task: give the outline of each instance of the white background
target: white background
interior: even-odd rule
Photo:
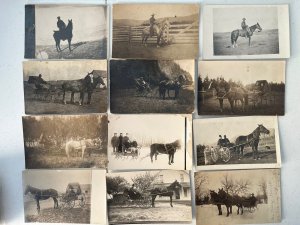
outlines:
[[[22,181],[21,172],[24,168],[23,139],[21,117],[24,113],[23,92],[23,85],[22,62],[24,54],[24,8],[25,0],[0,0],[0,84],[1,86],[0,93],[0,183],[2,186],[0,201],[1,206],[0,209],[2,218],[6,224],[23,224],[23,204]],[[286,115],[279,118],[279,123],[281,140],[282,160],[282,224],[291,225],[300,224],[300,138],[299,131],[300,123],[299,119],[300,111],[300,76],[299,72],[300,62],[299,44],[300,40],[300,1],[292,0],[208,0],[204,1],[197,1],[206,4],[279,4],[290,3],[291,57],[288,61],[287,65],[286,84]],[[101,3],[101,1],[82,0],[71,2],[86,3]],[[154,0],[151,2],[163,2],[160,0]],[[188,1],[182,0],[183,3]]]

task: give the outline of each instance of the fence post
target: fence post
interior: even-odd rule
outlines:
[[[128,42],[130,45],[131,41],[131,26],[129,26],[128,29]]]

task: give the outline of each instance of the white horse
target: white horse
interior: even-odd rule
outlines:
[[[79,141],[71,140],[66,142],[66,146],[65,148],[66,154],[69,159],[70,155],[70,152],[78,149],[82,151],[81,159],[82,157],[83,159],[84,153],[87,147],[90,147],[95,145],[94,141],[91,139],[84,139]]]

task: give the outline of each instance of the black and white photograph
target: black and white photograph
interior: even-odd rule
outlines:
[[[181,170],[155,170],[153,171],[141,171],[117,173],[108,173],[106,178],[107,188],[108,218],[109,224],[120,224],[124,223],[129,224],[136,223],[140,224],[149,223],[168,223],[172,224],[177,223],[191,223],[192,219],[191,192],[190,176],[189,171]]]
[[[108,136],[109,140],[108,149],[108,168],[112,170],[124,170],[133,169],[137,170],[148,169],[190,169],[192,158],[192,152],[188,151],[186,145],[187,141],[185,136],[186,132],[186,125],[188,122],[186,116],[176,115],[109,115]]]
[[[112,113],[125,114],[154,113],[166,113],[189,114],[194,111],[194,82],[195,64],[194,60],[110,60],[110,109]]]
[[[112,58],[153,59],[194,59],[198,57],[199,47],[199,16],[200,6],[197,4],[114,4],[112,12],[113,18],[112,51]]]
[[[205,59],[243,58],[289,58],[290,54],[289,39],[289,12],[288,5],[226,5],[204,6],[204,48],[203,50]]]
[[[91,206],[92,176],[91,171],[83,170],[66,170],[62,171],[48,170],[28,170],[23,172],[24,205],[25,222],[35,222],[58,223],[81,223],[90,224]]]
[[[70,114],[93,113],[106,113],[108,105],[107,72],[107,60],[90,60],[88,61],[27,61],[23,62],[24,96],[26,114]]]
[[[72,5],[44,4],[39,4],[35,5],[25,5],[25,58],[36,58],[41,60],[54,59],[105,59],[107,56],[107,41],[108,37],[107,26],[107,7],[103,5],[82,5],[76,4]]]
[[[196,224],[199,225],[216,224],[220,225],[235,224],[251,224],[274,223],[281,223],[281,206],[280,173],[280,169],[263,169],[259,170],[243,170],[221,171],[203,171],[194,173],[195,190],[196,212]]]
[[[264,168],[276,168],[281,167],[280,146],[277,117],[275,116],[269,116],[263,117],[253,116],[251,117],[212,118],[208,119],[197,119],[193,121],[194,141],[194,149],[196,149],[197,169],[201,170],[218,169]]]
[[[107,162],[107,142],[108,122],[106,114],[95,114],[91,115],[81,115],[63,116],[59,115],[51,116],[23,116],[23,128],[26,168],[26,169],[65,168],[106,168]]]
[[[285,75],[286,65],[285,61],[199,61],[198,94],[198,114],[201,115],[285,115]]]

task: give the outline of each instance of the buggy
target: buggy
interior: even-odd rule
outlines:
[[[85,193],[82,192],[81,187],[79,183],[69,183],[66,189],[66,193],[65,193],[60,196],[59,197],[60,207],[63,208],[74,208],[75,206],[76,205],[83,208],[86,203],[86,197]]]

